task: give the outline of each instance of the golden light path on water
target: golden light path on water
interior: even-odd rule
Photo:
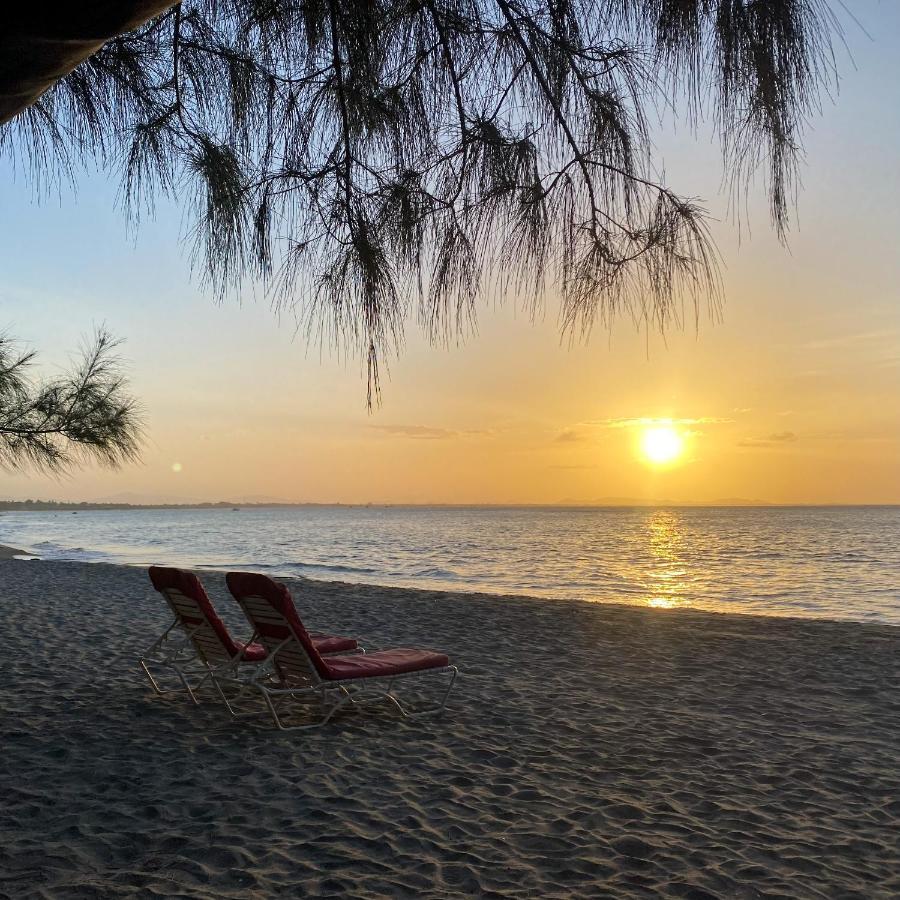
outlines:
[[[669,510],[657,510],[647,519],[646,528],[649,549],[652,560],[652,570],[649,575],[650,583],[648,587],[651,595],[646,601],[648,606],[656,608],[672,608],[685,605],[690,605],[687,593],[687,579],[688,571],[680,552],[684,538],[680,528],[680,521],[677,514]]]

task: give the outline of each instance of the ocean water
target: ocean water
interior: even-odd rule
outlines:
[[[727,612],[819,617],[900,624],[900,507],[782,508],[518,508],[332,507],[148,510],[0,513],[0,542],[28,550],[41,558],[253,570],[275,575],[299,575],[319,579],[636,604],[662,608],[689,607]]]

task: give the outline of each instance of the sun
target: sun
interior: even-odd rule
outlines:
[[[654,465],[665,465],[676,461],[682,454],[684,450],[684,439],[675,428],[669,425],[653,425],[643,429],[640,440],[640,451],[645,460]]]

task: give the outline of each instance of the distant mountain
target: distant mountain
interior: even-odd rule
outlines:
[[[352,504],[341,504],[295,503],[274,501],[256,502],[247,502],[243,500],[225,500],[213,502],[205,501],[190,502],[183,500],[169,503],[165,502],[125,502],[121,501],[77,502],[28,499],[30,500],[0,500],[0,511],[104,510],[151,509],[221,509],[265,507],[269,506],[286,507],[313,506],[339,506]]]
[[[131,506],[182,505],[192,505],[204,502],[201,498],[170,495],[153,495],[134,492],[121,492],[116,494],[99,498],[95,502],[99,504],[114,504],[118,505],[125,504]]]
[[[680,500],[667,498],[655,499],[620,497],[602,497],[584,504],[588,506],[616,506],[639,507],[740,507],[772,506],[777,505],[769,501],[759,500],[751,500],[744,498],[725,498],[703,501]],[[567,505],[580,505],[578,504],[563,504]]]

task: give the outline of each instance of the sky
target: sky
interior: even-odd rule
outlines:
[[[849,4],[866,31],[845,18],[847,51],[839,51],[840,93],[824,107],[807,136],[797,223],[785,249],[770,230],[762,185],[751,195],[745,225],[739,229],[728,215],[718,146],[708,133],[662,128],[657,147],[670,185],[683,195],[702,197],[714,218],[713,233],[722,254],[726,303],[718,322],[706,316],[664,336],[639,331],[626,319],[574,346],[562,340],[552,290],[537,320],[487,294],[481,301],[477,333],[448,348],[431,346],[410,321],[405,350],[390,363],[380,408],[367,413],[365,375],[357,358],[339,358],[296,335],[293,322],[248,289],[242,296],[219,304],[192,273],[178,208],[162,208],[134,234],[126,229],[115,182],[95,173],[38,202],[28,180],[0,159],[0,328],[39,350],[43,374],[55,375],[94,327],[103,324],[125,341],[121,350],[148,432],[141,461],[114,472],[91,466],[62,478],[0,470],[0,497],[132,502],[263,501],[370,503],[511,503],[586,504],[622,502],[900,503],[900,119],[897,115],[900,78],[900,3],[863,0]],[[663,422],[678,433],[683,452],[667,465],[652,465],[640,449],[644,433]]]

